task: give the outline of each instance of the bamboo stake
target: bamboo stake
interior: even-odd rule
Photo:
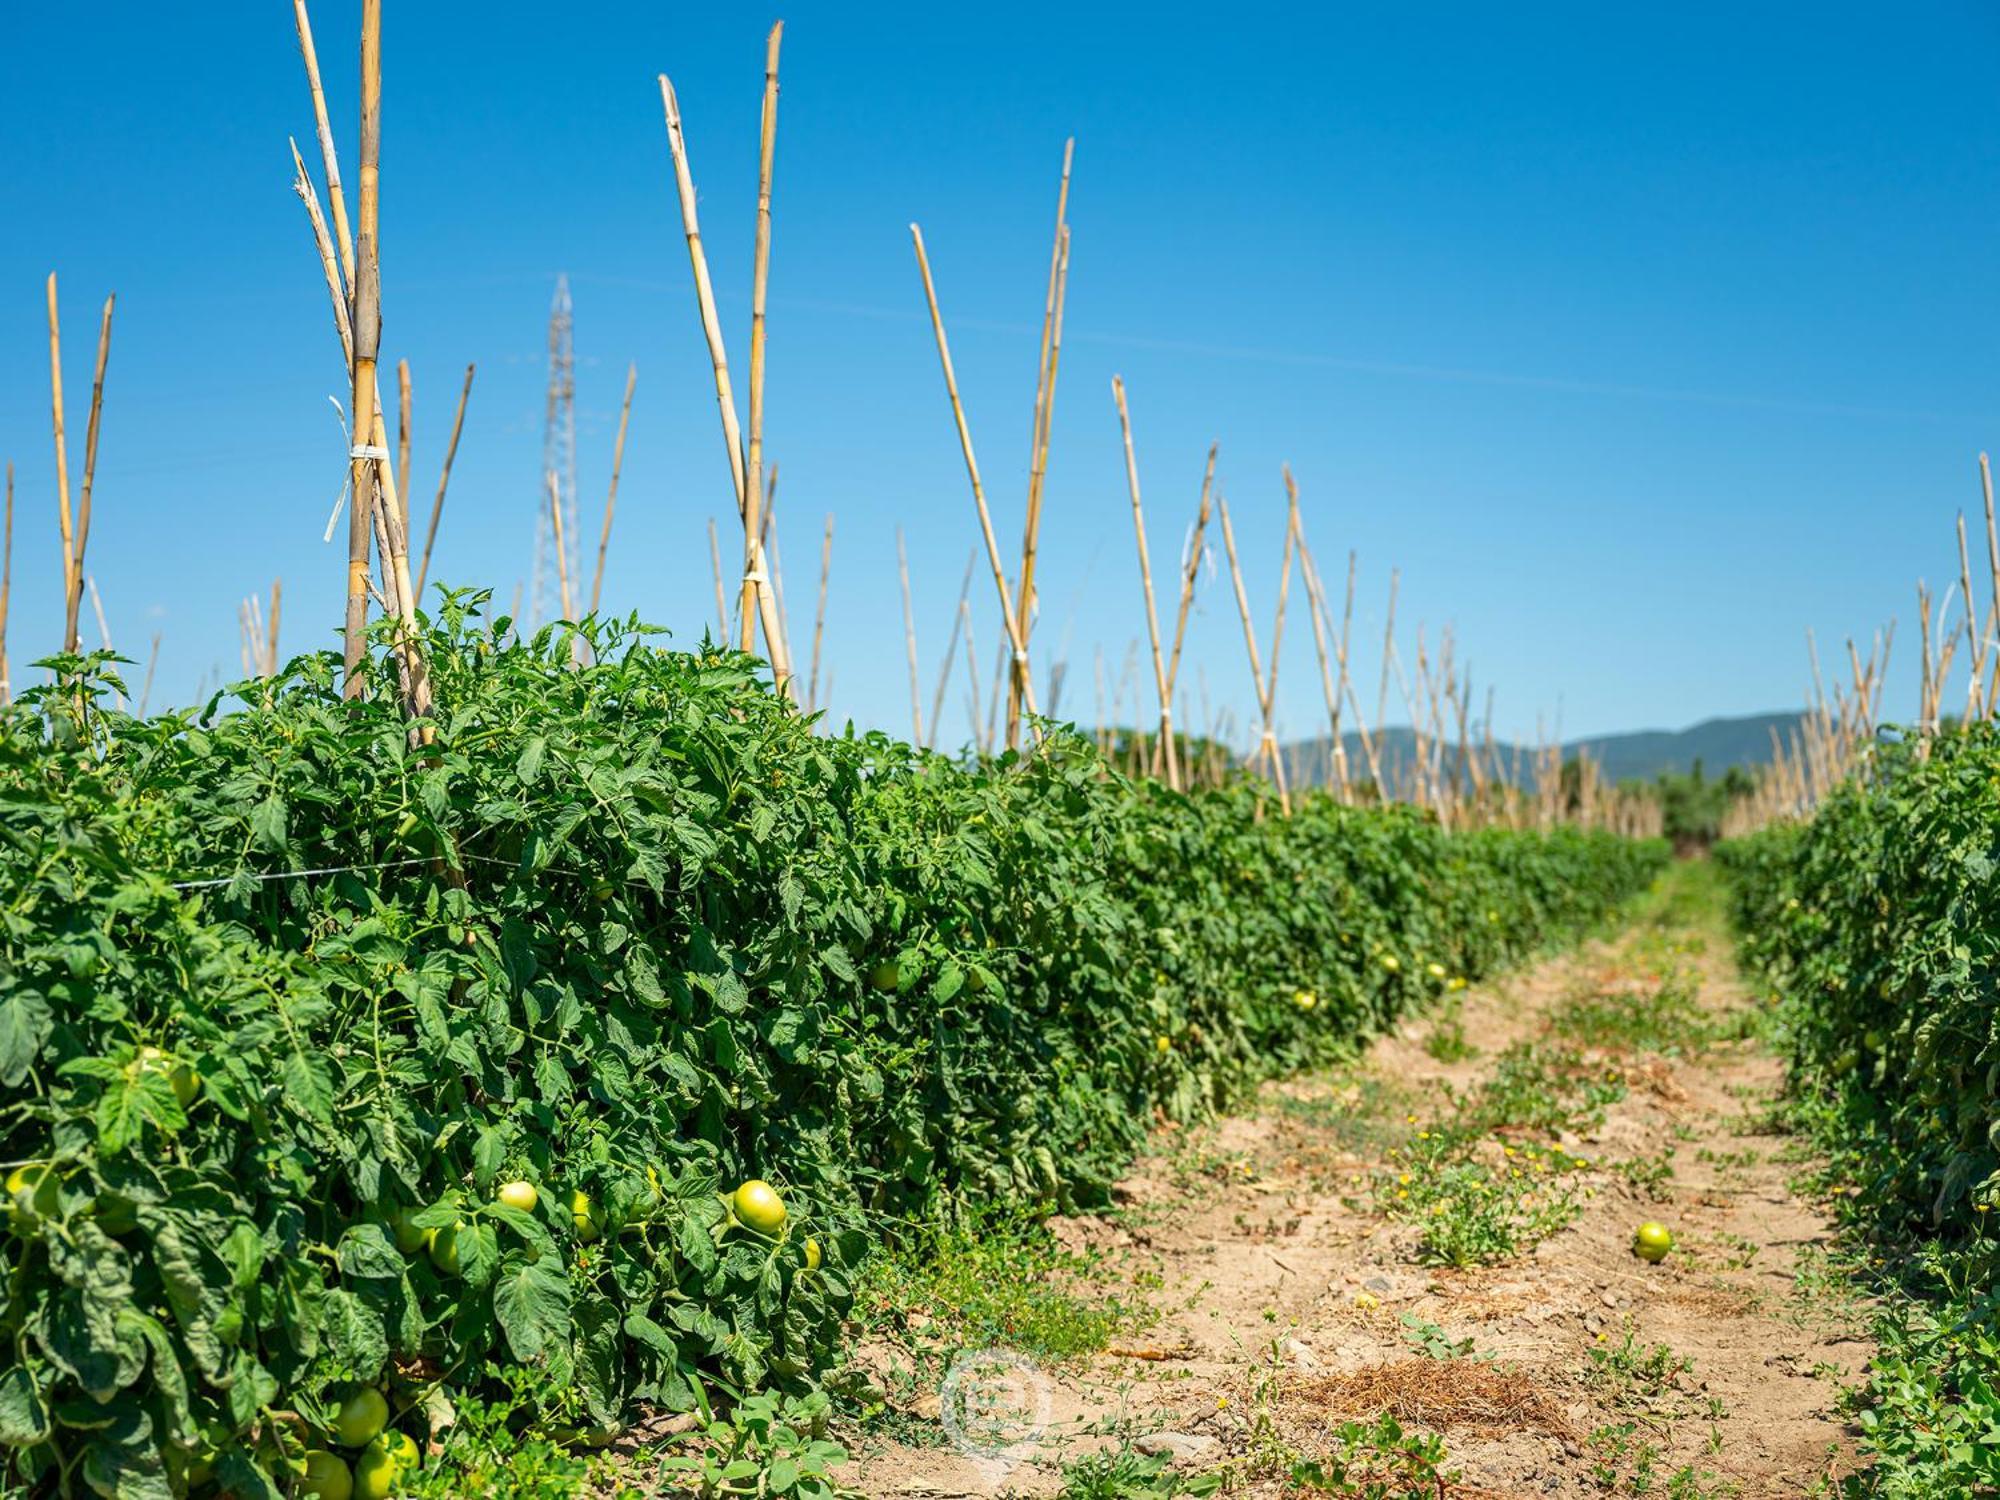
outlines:
[[[413,391],[408,359],[399,359],[397,367],[399,398],[397,440],[396,483],[398,494],[404,497],[412,493],[409,483],[410,452],[412,437]]]
[[[920,700],[918,656],[904,534],[899,525],[896,532],[897,553],[905,629],[912,719],[912,744],[919,747],[924,745],[923,723]]]
[[[1383,656],[1378,686],[1378,703],[1374,722],[1378,729],[1386,733],[1386,717],[1394,635],[1394,627],[1399,578],[1399,570],[1392,567],[1385,623]],[[1384,785],[1381,790],[1386,801],[1389,789]]]
[[[1996,529],[1994,497],[1990,464],[1986,452],[1978,456],[1987,532],[1992,592],[1992,608],[1988,618],[1991,627],[2000,629],[2000,530]],[[1993,667],[1984,691],[1983,712],[1989,719],[1994,711],[1996,698],[2000,698],[2000,648],[1992,651]]]
[[[708,528],[718,621],[720,646],[726,651],[731,649],[731,636],[728,612],[722,579],[721,561],[715,521],[711,516],[708,522]]]
[[[595,615],[598,610],[608,548],[627,432],[632,397],[636,381],[636,362],[629,365],[614,450],[613,461],[590,599],[589,613]]]
[[[1265,697],[1275,705],[1275,688],[1278,672],[1280,650],[1286,617],[1287,603],[1296,545],[1300,533],[1297,493],[1288,465],[1281,470],[1288,497],[1288,512],[1271,656]],[[1282,783],[1283,775],[1281,767],[1279,777]]]
[[[73,654],[77,649],[75,614],[70,602],[76,597],[76,565],[69,489],[61,367],[60,336],[56,275],[52,271],[47,278],[47,310],[49,333],[53,428],[56,466],[65,609],[63,651]]]
[[[1965,602],[1967,643],[1971,657],[1965,717],[1968,721],[1975,717],[1979,692],[1984,680],[1984,665],[1987,640],[1994,622],[1990,622],[1987,631],[1980,631],[1978,624],[1978,609],[1972,590],[1964,517],[1961,509],[1956,521],[1960,566],[1960,582]]]
[[[820,707],[819,689],[821,656],[830,572],[830,560],[834,529],[834,514],[827,512],[822,547],[820,576],[815,619],[807,703],[808,712],[816,712]]]
[[[355,697],[361,690],[360,670],[366,651],[367,591],[371,518],[376,504],[376,466],[361,437],[375,401],[375,375],[380,329],[380,282],[376,240],[379,214],[380,0],[363,0],[361,91],[359,225],[353,285],[353,355],[350,366],[353,421],[356,435],[352,450],[350,480],[353,508],[350,518],[344,669],[346,697]],[[384,554],[385,584],[390,570]]]
[[[295,166],[294,191],[305,207],[331,300],[336,328],[347,361],[351,364],[352,336],[351,311],[342,272],[336,262],[336,252],[317,194],[294,140],[289,143]]]
[[[1113,396],[1120,420],[1129,489],[1158,702],[1159,733],[1168,789],[1179,792],[1181,784],[1172,720],[1172,696],[1162,651],[1140,488],[1125,389],[1119,375],[1112,376]]]
[[[770,467],[765,487],[765,501],[762,521],[761,542],[763,555],[767,560],[768,582],[774,598],[785,657],[788,662],[791,658],[789,634],[789,613],[786,605],[783,581],[781,549],[775,523],[779,467],[774,461]]]
[[[759,174],[753,261],[752,314],[749,357],[744,579],[739,606],[739,634],[749,640],[753,616],[763,584],[759,519],[763,458],[763,424],[766,308],[772,226],[771,203],[777,118],[779,54],[784,23],[776,22],[768,34],[760,133]],[[771,643],[774,664],[785,656],[781,643]]]
[[[559,480],[553,468],[548,474],[547,482],[553,527],[553,537],[557,560],[560,604],[564,621],[575,620],[568,575],[562,519],[562,506]]]
[[[696,290],[698,311],[709,351],[726,451],[729,459],[738,514],[745,525],[746,546],[756,546],[758,533],[752,521],[746,485],[746,462],[712,284],[700,236],[695,195],[676,95],[666,74],[658,77],[684,232]],[[757,583],[759,621],[764,632],[777,688],[785,692],[790,678],[789,664],[782,660],[782,636],[771,591]],[[754,650],[754,640],[746,635],[740,645],[745,652]]]
[[[446,492],[459,440],[475,369],[469,362],[458,402],[429,522],[416,586],[417,604],[421,604]]]
[[[1170,693],[1178,682],[1178,673],[1192,601],[1198,578],[1205,529],[1210,515],[1213,478],[1219,444],[1212,443],[1205,467],[1196,519],[1182,572],[1180,596],[1173,645],[1168,666],[1167,680]]]
[[[1262,726],[1258,755],[1269,762],[1279,793],[1281,810],[1289,817],[1290,802],[1281,758],[1277,749],[1270,698],[1265,687],[1266,680],[1259,656],[1253,624],[1238,560],[1226,499],[1217,498],[1217,507],[1253,680],[1259,704]]]
[[[1344,803],[1347,799],[1345,765],[1340,726],[1340,702],[1331,664],[1321,585],[1313,558],[1300,525],[1298,531],[1301,573],[1306,586],[1308,611],[1322,683],[1323,696],[1329,716],[1329,761],[1335,793]]]
[[[1039,354],[1036,396],[1031,434],[1031,457],[1020,576],[1018,628],[1024,644],[1031,636],[1035,597],[1035,576],[1040,522],[1061,338],[1061,313],[1066,291],[1069,234],[1066,213],[1074,149],[1073,136],[1065,144]],[[1009,745],[1017,743],[1021,691],[1016,681],[1009,685]]]
[[[155,631],[152,638],[147,667],[137,708],[137,717],[143,720],[146,716],[159,656],[163,632]]]
[[[276,676],[279,658],[278,650],[282,593],[282,579],[274,579],[272,587],[267,638],[266,643],[265,676]]]
[[[353,238],[348,219],[335,146],[324,96],[305,0],[294,0],[295,26],[312,97],[318,138],[321,149],[343,278],[349,285],[353,285],[355,274]]]
[[[4,537],[0,539],[0,707],[12,702],[10,665],[6,646],[8,621],[11,599],[11,556],[14,503],[14,466],[10,460],[5,467]]]
[[[987,755],[991,753],[990,733],[980,711],[981,692],[977,669],[977,652],[969,603],[961,598],[959,611],[962,629],[965,638],[968,685],[968,717],[972,742],[978,754]]]
[[[945,382],[1000,603],[1007,642],[1019,673],[1025,706],[1032,719],[1039,718],[1025,646],[991,522],[966,418],[956,382],[946,335],[920,228],[914,222],[910,227]],[[1037,747],[1043,741],[1039,723],[1032,725]]]
[[[953,613],[953,627],[939,672],[933,697],[930,721],[932,747],[941,729],[943,701],[958,641],[969,618],[968,604],[971,581],[976,564],[977,548],[969,550],[957,605]]]
[[[92,514],[92,499],[104,385],[115,299],[114,294],[106,298],[102,312],[86,437],[84,469],[79,498],[72,577],[81,576],[84,568]],[[72,638],[76,635],[76,604],[70,603],[68,627]]]

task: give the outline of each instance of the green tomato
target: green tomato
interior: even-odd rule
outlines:
[[[398,1250],[405,1255],[413,1255],[426,1246],[429,1240],[428,1232],[413,1222],[418,1211],[410,1207],[399,1207],[391,1211],[388,1220]]]
[[[599,1239],[603,1228],[603,1218],[600,1210],[590,1195],[580,1190],[574,1190],[571,1195],[570,1210],[574,1232],[580,1242],[589,1243]]]
[[[306,1454],[304,1475],[297,1493],[323,1500],[350,1500],[353,1490],[353,1476],[346,1463],[334,1453],[324,1450],[311,1450]]]
[[[900,967],[896,960],[890,959],[877,964],[870,972],[868,979],[870,986],[878,992],[887,993],[895,992],[899,988],[900,980]]]
[[[340,1445],[351,1448],[365,1447],[380,1434],[387,1423],[389,1412],[386,1400],[380,1391],[372,1387],[362,1387],[352,1392],[341,1404],[334,1419],[333,1431]]]
[[[458,1239],[460,1226],[452,1225],[430,1232],[428,1247],[429,1258],[440,1273],[447,1276],[457,1276],[461,1267],[461,1255]]]
[[[143,1071],[166,1071],[170,1087],[177,1101],[184,1110],[191,1106],[201,1086],[201,1076],[192,1065],[153,1046],[139,1048],[138,1061]]]
[[[1637,1227],[1634,1240],[1634,1253],[1649,1263],[1657,1263],[1663,1260],[1674,1247],[1674,1239],[1670,1230],[1663,1224],[1656,1221],[1646,1221]]]
[[[732,1210],[739,1221],[758,1234],[775,1237],[783,1227],[787,1218],[787,1209],[782,1199],[770,1185],[760,1179],[751,1179],[744,1182],[736,1189],[732,1199]]]
[[[499,1203],[523,1212],[533,1212],[539,1200],[537,1191],[533,1184],[524,1180],[516,1180],[505,1183],[500,1187],[496,1196]]]
[[[49,1163],[31,1162],[13,1170],[5,1179],[5,1190],[12,1220],[16,1228],[29,1229],[44,1219],[55,1217],[59,1210],[60,1176]]]
[[[359,1456],[353,1471],[352,1500],[391,1500],[403,1470],[390,1453],[378,1447],[370,1447]]]

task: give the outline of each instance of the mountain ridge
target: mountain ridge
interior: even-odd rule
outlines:
[[[1580,737],[1563,743],[1565,760],[1587,751],[1609,782],[1650,781],[1664,774],[1688,775],[1698,760],[1707,776],[1719,776],[1731,767],[1756,768],[1770,763],[1773,731],[1783,742],[1805,717],[1805,710],[1786,710],[1734,716],[1715,716],[1678,730],[1652,729]],[[1329,735],[1287,743],[1283,748],[1288,778],[1297,784],[1324,784],[1332,778]],[[1414,733],[1407,727],[1393,726],[1375,735],[1376,749],[1387,775],[1396,776],[1414,754]],[[1517,755],[1525,771],[1535,746],[1496,741],[1502,775],[1511,777]],[[1359,734],[1348,731],[1342,735],[1351,775],[1366,776],[1367,761]],[[1456,754],[1456,739],[1448,742],[1445,753],[1447,768]]]

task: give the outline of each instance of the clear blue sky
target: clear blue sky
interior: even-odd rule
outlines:
[[[1089,718],[1094,651],[1116,672],[1143,626],[1110,379],[1127,380],[1159,574],[1170,578],[1212,438],[1267,636],[1290,461],[1329,585],[1358,547],[1369,692],[1389,568],[1403,569],[1402,621],[1454,627],[1506,734],[1561,706],[1566,731],[1612,731],[1797,703],[1809,624],[1828,645],[1899,616],[1897,700],[1913,697],[1913,581],[1954,575],[1953,510],[1976,504],[1975,454],[2000,433],[1993,247],[2000,242],[2000,125],[1991,90],[2000,22],[1985,4],[1641,7],[1397,4],[1303,8],[787,7],[771,301],[769,449],[781,465],[782,551],[802,655],[822,516],[837,514],[827,646],[840,714],[908,727],[893,527],[909,529],[928,697],[975,524],[907,239],[923,223],[1002,541],[1017,548],[1054,188],[1065,135],[1077,137],[1068,326],[1048,491],[1038,663],[1067,648],[1070,710]],[[288,6],[12,5],[0,67],[0,452],[18,466],[13,660],[54,647],[60,615],[42,277],[61,273],[74,470],[79,466],[97,307],[119,293],[90,561],[122,650],[165,633],[156,704],[237,669],[237,599],[284,576],[286,648],[334,641],[343,557],[319,539],[344,460],[327,397],[343,384],[322,284],[289,183],[288,133],[317,161]],[[544,320],[557,271],[575,288],[583,508],[595,531],[625,362],[640,374],[606,597],[694,640],[713,614],[704,522],[729,515],[727,475],[672,193],[654,74],[678,85],[727,335],[744,365],[764,13],[737,6],[387,3],[384,173],[385,358],[408,357],[417,381],[415,489],[427,507],[462,366],[480,367],[434,571],[508,595],[529,567],[540,461]],[[1241,638],[1225,577],[1203,592],[1184,680],[1249,716]],[[358,4],[319,0],[313,17],[351,184]],[[1279,716],[1290,735],[1323,725],[1309,633],[1295,606],[1285,642]],[[974,580],[982,674],[991,673],[997,613],[987,579]],[[942,738],[964,739],[960,686]]]

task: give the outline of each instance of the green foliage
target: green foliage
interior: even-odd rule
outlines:
[[[832,1474],[833,1467],[847,1460],[846,1450],[824,1437],[829,1406],[823,1393],[795,1399],[766,1392],[745,1397],[727,1416],[709,1421],[694,1451],[662,1459],[658,1467],[672,1489],[710,1500],[726,1497],[795,1497],[799,1500],[841,1500],[852,1495]]]
[[[1324,1454],[1296,1459],[1287,1478],[1299,1493],[1352,1497],[1356,1500],[1429,1500],[1446,1493],[1458,1474],[1446,1469],[1446,1447],[1438,1435],[1406,1431],[1393,1416],[1385,1412],[1372,1423],[1343,1423]]]
[[[1221,1486],[1220,1475],[1189,1475],[1173,1469],[1167,1456],[1148,1456],[1127,1448],[1114,1451],[1089,1454],[1063,1465],[1064,1484],[1059,1500],[1178,1500],[1213,1495]]]
[[[2000,840],[2000,736],[1983,723],[1940,735],[1925,752],[1884,742],[1865,771],[1829,798],[1809,824],[1779,827],[1720,847],[1746,949],[1781,995],[1779,1022],[1793,1054],[1792,1118],[1829,1158],[1824,1177],[1855,1244],[1874,1250],[1858,1278],[1880,1307],[1874,1331],[1881,1348],[1856,1399],[1868,1471],[1845,1482],[1847,1494],[1893,1497],[1988,1493],[2000,1486],[2000,1307],[1993,1292],[2000,1257],[2000,1013],[1992,1001],[2000,975],[2000,890],[1993,879]]]
[[[1681,852],[1709,848],[1720,838],[1724,820],[1734,804],[1755,789],[1755,779],[1740,766],[1730,766],[1720,779],[1707,779],[1701,758],[1697,757],[1688,773],[1662,773],[1653,786],[1661,806],[1663,832]]]
[[[875,735],[830,739],[758,682],[747,657],[654,650],[636,624],[588,626],[590,665],[577,670],[568,629],[521,642],[457,594],[425,637],[440,717],[415,737],[386,694],[343,702],[332,656],[304,656],[240,701],[139,722],[92,701],[91,662],[55,662],[67,679],[0,716],[0,1159],[10,1166],[0,1427],[15,1481],[139,1500],[223,1487],[246,1500],[275,1498],[346,1388],[380,1384],[396,1429],[423,1437],[459,1398],[491,1399],[496,1365],[532,1370],[533,1429],[614,1429],[634,1407],[748,1410],[752,1391],[804,1392],[835,1351],[866,1248],[895,1223],[951,1221],[973,1202],[1045,1211],[1097,1205],[1155,1118],[1192,1119],[1273,1073],[1328,1056],[1432,996],[1428,963],[1476,976],[1598,919],[1657,868],[1659,848],[1571,832],[1447,834],[1411,808],[1358,811],[1307,796],[1293,819],[1260,818],[1253,786],[1183,797],[1109,774],[1087,742],[1055,733],[1042,754],[958,765]],[[791,1214],[775,1239],[735,1224],[724,1198],[751,1175],[776,1184]],[[519,1177],[540,1188],[532,1213],[495,1202],[496,1185]]]

